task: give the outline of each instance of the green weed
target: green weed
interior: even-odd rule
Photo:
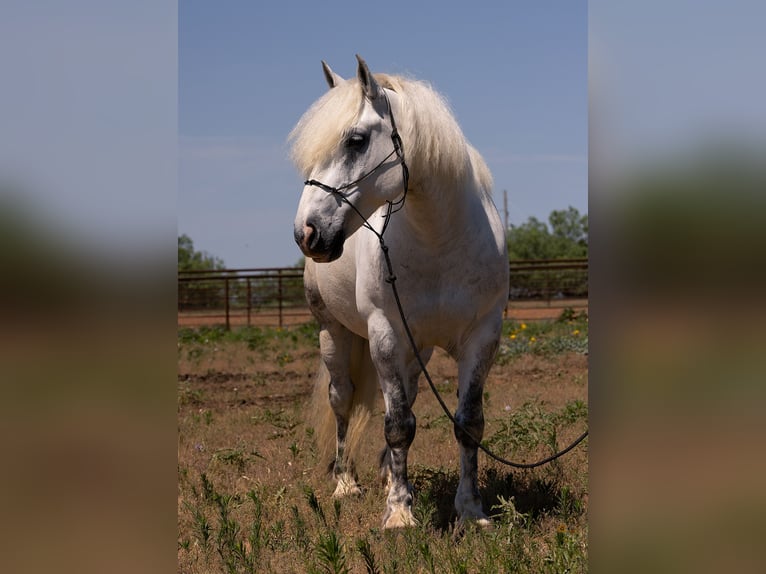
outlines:
[[[381,532],[375,528],[356,538],[349,548],[340,524],[344,521],[340,501],[334,501],[329,515],[311,486],[303,485],[303,495],[312,519],[307,520],[295,504],[280,512],[283,497],[263,497],[261,489],[252,489],[242,496],[215,488],[205,474],[201,474],[201,493],[182,507],[193,522],[188,537],[179,537],[178,547],[181,554],[195,555],[201,571],[250,572],[285,571],[342,574],[359,571],[374,574],[389,572],[584,572],[587,561],[584,511],[580,496],[567,484],[531,479],[514,480],[506,471],[492,471],[484,479],[503,486],[490,510],[494,527],[486,530],[468,524],[461,530],[435,528],[432,518],[436,515],[437,502],[432,498],[447,484],[457,480],[457,475],[444,476],[441,470],[421,469],[417,472],[420,489],[413,509],[419,525],[399,532]]]
[[[286,328],[249,326],[226,330],[224,326],[204,326],[196,328],[182,328],[178,330],[178,342],[185,344],[194,343],[206,345],[213,343],[230,342],[245,342],[252,350],[267,345],[273,341],[281,341],[296,344],[307,342],[314,342],[318,341],[319,327],[315,320],[301,325]]]
[[[212,460],[224,463],[236,467],[239,474],[244,473],[246,464],[253,458],[265,459],[257,450],[251,450],[248,454],[241,448],[223,448],[214,452],[212,456]]]
[[[315,549],[319,564],[310,570],[310,572],[320,572],[328,574],[348,574],[349,570],[346,563],[346,557],[345,550],[340,540],[334,530],[327,532],[320,532],[318,541]]]
[[[547,445],[554,453],[558,448],[558,429],[587,419],[587,406],[582,400],[575,400],[566,404],[560,412],[551,412],[544,410],[542,404],[535,402],[525,402],[520,408],[515,410],[509,409],[507,417],[498,421],[498,430],[485,440],[484,444],[491,449],[495,449],[501,453],[507,453],[514,454],[521,451],[529,451],[540,445]]]
[[[541,321],[528,323],[512,321],[504,322],[501,339],[496,358],[496,362],[502,365],[527,353],[544,356],[553,356],[569,352],[585,354],[588,350],[588,318],[585,312],[578,313],[570,309],[565,309],[559,318],[553,321]]]
[[[200,406],[205,404],[205,394],[203,389],[191,389],[188,383],[179,383],[178,396],[178,401],[180,405]]]
[[[304,494],[310,508],[315,514],[319,519],[324,526],[327,526],[327,521],[323,510],[314,491],[311,487],[307,486],[304,489]]]
[[[356,547],[363,559],[367,574],[380,574],[380,570],[376,561],[375,555],[368,540],[364,538],[357,540]]]

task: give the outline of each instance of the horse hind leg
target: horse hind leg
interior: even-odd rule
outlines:
[[[337,498],[361,493],[354,468],[353,453],[353,444],[348,444],[349,430],[355,403],[355,387],[351,377],[351,359],[354,343],[352,334],[338,324],[320,330],[320,349],[325,369],[326,375],[317,385],[318,396],[316,398],[317,410],[326,413],[321,417],[319,441],[327,445],[334,439],[336,449],[330,466],[336,486],[333,496]]]
[[[349,426],[352,416],[351,401],[349,394],[353,394],[353,384],[350,379],[343,381],[337,381],[329,385],[329,401],[335,415],[336,425],[336,451],[332,466],[332,473],[337,485],[332,497],[337,498],[361,494],[361,489],[358,484],[354,461],[348,443]]]

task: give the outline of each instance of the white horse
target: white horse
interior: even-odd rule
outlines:
[[[322,62],[330,90],[311,106],[291,133],[293,159],[306,180],[294,223],[294,238],[307,258],[304,279],[308,302],[321,327],[320,346],[323,365],[317,385],[332,410],[330,418],[336,440],[333,471],[337,484],[334,497],[360,492],[353,465],[352,442],[358,441],[349,424],[353,413],[371,410],[375,387],[381,386],[385,404],[384,431],[386,446],[381,457],[381,475],[388,480],[387,507],[382,521],[385,528],[413,525],[412,487],[408,481],[407,456],[417,428],[412,408],[418,388],[419,368],[392,293],[387,265],[378,234],[384,232],[405,316],[423,360],[427,362],[434,347],[441,347],[458,362],[458,402],[455,432],[460,451],[460,479],[454,503],[459,517],[487,523],[477,485],[477,441],[483,437],[483,386],[497,349],[508,290],[508,266],[504,229],[491,197],[492,177],[479,153],[468,144],[443,98],[424,82],[371,72],[358,55],[357,79],[344,80]]]

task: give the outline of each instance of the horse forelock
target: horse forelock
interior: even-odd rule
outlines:
[[[427,83],[419,80],[384,74],[375,74],[375,78],[381,86],[397,93],[399,105],[394,112],[397,126],[401,136],[412,180],[416,185],[421,178],[435,183],[462,182],[468,174],[470,163],[476,163],[469,146],[446,100]],[[316,101],[301,118],[289,136],[292,146],[292,159],[306,178],[315,166],[322,164],[336,152],[344,135],[358,117],[363,101],[363,96],[357,80],[353,79],[333,87]],[[473,168],[479,173],[482,184],[491,179],[481,159]]]
[[[323,163],[337,150],[343,135],[353,123],[359,113],[361,98],[359,87],[350,81],[338,85],[324,94],[306,111],[288,137],[292,144],[291,157],[304,177],[308,177],[314,167]]]

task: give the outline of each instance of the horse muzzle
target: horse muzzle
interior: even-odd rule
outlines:
[[[305,256],[309,257],[319,263],[330,262],[339,258],[342,254],[345,237],[342,231],[332,235],[323,232],[314,225],[311,221],[307,221],[301,226],[296,224],[294,231],[294,239]]]

